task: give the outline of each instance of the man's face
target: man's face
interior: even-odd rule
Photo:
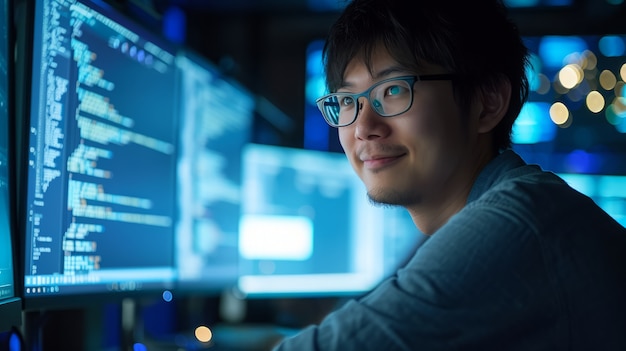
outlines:
[[[477,133],[471,131],[476,129],[477,112],[460,110],[454,98],[452,80],[415,82],[413,89],[414,97],[411,109],[395,117],[380,117],[365,98],[359,99],[362,106],[354,123],[348,126],[339,128],[340,142],[355,171],[365,184],[370,198],[376,202],[399,205],[412,209],[434,208],[449,206],[451,201],[463,203],[473,180]],[[359,58],[353,60],[348,66],[344,75],[344,83],[339,92],[360,93],[383,79],[416,74],[403,69],[383,50],[378,50],[372,57],[372,74]],[[425,66],[422,75],[448,73],[438,66]]]

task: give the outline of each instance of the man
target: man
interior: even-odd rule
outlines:
[[[610,350],[626,350],[626,230],[587,198],[574,190],[554,174],[526,164],[511,148],[510,129],[527,97],[528,83],[525,74],[529,54],[500,1],[352,0],[331,29],[324,52],[327,83],[331,94],[317,100],[326,122],[338,129],[341,146],[374,203],[405,206],[419,230],[429,236],[403,268],[362,298],[347,303],[326,317],[319,325],[308,327],[277,345],[276,350]]]

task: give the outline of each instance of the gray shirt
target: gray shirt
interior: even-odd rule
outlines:
[[[610,217],[589,198],[574,190],[553,173],[542,171],[539,167],[527,164],[511,150],[506,150],[486,166],[474,184],[465,207],[421,245],[407,264],[362,298],[348,302],[327,316],[319,325],[307,327],[298,334],[285,340],[274,349],[280,351],[335,350],[339,351],[368,350],[626,350],[626,229]]]

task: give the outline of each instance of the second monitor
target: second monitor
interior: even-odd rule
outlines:
[[[179,71],[180,107],[180,150],[177,165],[177,190],[178,222],[176,226],[176,259],[178,270],[178,291],[183,294],[218,295],[224,290],[235,287],[239,273],[238,248],[242,186],[241,156],[244,145],[249,142],[255,110],[255,97],[250,91],[223,74],[219,68],[200,55],[190,50],[182,50],[177,57],[177,67]]]
[[[418,230],[405,210],[400,208],[374,206],[367,198],[364,185],[352,169],[345,155],[341,153],[256,144],[249,144],[243,153],[243,199],[239,241],[240,269],[239,289],[249,297],[312,296],[335,296],[358,295],[370,290],[403,262],[424,237]]]

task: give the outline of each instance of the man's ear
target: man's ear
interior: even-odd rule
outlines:
[[[509,106],[511,93],[511,82],[505,77],[503,76],[489,84],[484,85],[481,91],[482,110],[478,122],[478,133],[487,133],[494,129],[503,118],[507,111]]]

